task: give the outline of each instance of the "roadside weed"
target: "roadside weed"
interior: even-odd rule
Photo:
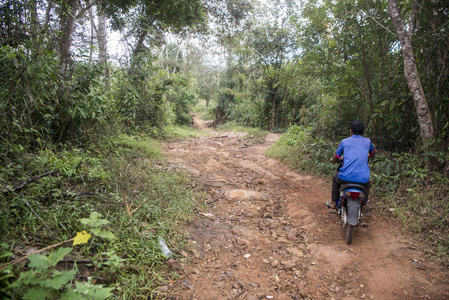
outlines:
[[[184,239],[178,225],[190,220],[194,204],[194,196],[188,187],[188,178],[181,173],[176,173],[165,167],[161,151],[156,141],[143,137],[123,136],[107,141],[95,149],[63,151],[46,149],[36,154],[25,156],[0,170],[4,191],[0,200],[0,240],[3,244],[1,266],[8,266],[0,274],[0,281],[8,286],[16,281],[13,299],[25,298],[30,289],[40,289],[43,294],[63,298],[78,291],[89,293],[102,293],[98,283],[107,291],[128,299],[152,297],[154,290],[176,274],[167,273],[164,257],[158,245],[158,238],[163,237],[176,257]],[[73,250],[67,253],[70,263],[65,262],[61,265],[55,261],[46,270],[33,268],[35,261],[27,268],[22,264],[8,265],[10,254],[21,256],[74,237],[76,233],[83,244],[73,246]],[[17,174],[28,174],[15,181]],[[39,259],[44,261],[48,254],[42,254]],[[99,278],[96,284],[88,278]],[[11,290],[0,290],[0,293],[7,293]]]

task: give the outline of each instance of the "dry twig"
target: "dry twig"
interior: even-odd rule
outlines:
[[[13,261],[6,263],[0,266],[0,272],[5,269],[6,269],[7,266],[11,264],[14,265],[26,259],[31,255],[32,255],[44,252],[45,251],[54,248],[63,244],[74,240],[74,238],[71,238],[71,239],[55,244],[39,250],[33,253],[27,255],[23,257],[18,258]]]
[[[7,188],[7,189],[3,191],[3,193],[12,192],[14,192],[23,188],[27,185],[40,179],[51,175],[57,174],[60,172],[58,171],[52,171],[50,172],[44,173],[34,177],[30,178],[29,178],[12,188],[13,189]]]

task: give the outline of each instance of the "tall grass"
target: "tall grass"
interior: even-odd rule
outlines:
[[[4,189],[0,202],[0,244],[5,245],[4,250],[13,253],[24,253],[32,249],[40,249],[75,236],[77,232],[87,229],[79,221],[83,218],[88,218],[91,212],[95,211],[111,222],[108,226],[108,230],[114,233],[118,239],[111,241],[95,238],[86,245],[74,247],[73,255],[77,260],[84,259],[92,260],[92,264],[78,266],[87,274],[105,279],[115,288],[115,294],[125,299],[152,298],[155,288],[167,282],[171,276],[165,266],[165,258],[159,248],[158,238],[163,237],[176,257],[184,242],[184,234],[178,225],[190,220],[195,203],[195,197],[188,187],[188,179],[185,175],[173,172],[164,167],[164,159],[157,141],[124,135],[98,144],[90,149],[73,149],[62,151],[46,149],[36,153],[23,153],[8,165],[0,169]],[[125,261],[118,267],[104,261],[105,253],[113,253]],[[15,189],[20,183],[32,177],[50,171],[58,172],[36,180],[19,189]],[[23,265],[17,265],[13,272],[17,277],[22,271]],[[10,283],[16,278],[12,277],[1,281],[2,285]],[[6,263],[10,258],[6,256],[0,259],[0,264]],[[16,298],[20,298],[20,291],[16,291]],[[75,267],[70,263],[69,268]]]

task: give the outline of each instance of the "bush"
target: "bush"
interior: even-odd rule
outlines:
[[[288,163],[291,167],[296,168],[302,171],[307,171],[320,176],[329,175],[329,176],[337,169],[328,162],[335,150],[334,146],[321,138],[313,136],[313,127],[291,126],[287,131],[275,145],[267,151],[267,155],[280,159]]]
[[[97,128],[102,124],[109,104],[107,100],[103,83],[98,79],[101,72],[99,68],[83,63],[74,63],[72,78],[67,81],[61,81],[59,74],[59,64],[54,53],[50,51],[44,51],[32,56],[30,51],[23,46],[15,48],[3,45],[0,49],[0,68],[5,71],[0,74],[0,126],[2,133],[0,137],[1,143],[0,160],[4,161],[15,156],[15,145],[20,145],[25,149],[42,149],[47,145],[70,142],[79,145],[90,141],[101,130]]]

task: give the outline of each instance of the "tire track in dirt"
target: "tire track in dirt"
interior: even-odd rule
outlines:
[[[205,216],[200,216],[187,226],[190,236],[187,258],[181,259],[180,279],[160,290],[168,299],[384,299],[449,299],[448,280],[444,269],[436,263],[428,260],[405,238],[399,234],[400,230],[374,214],[368,229],[357,228],[352,246],[345,244],[343,233],[336,216],[330,215],[323,203],[330,198],[330,182],[296,173],[277,161],[263,155],[264,151],[278,139],[278,135],[271,134],[261,143],[253,143],[241,133],[218,133],[205,126],[205,122],[195,118],[195,124],[212,135],[194,139],[164,144],[163,148],[169,159],[166,167],[187,172],[191,177],[195,189],[205,195],[201,201],[207,202]]]

